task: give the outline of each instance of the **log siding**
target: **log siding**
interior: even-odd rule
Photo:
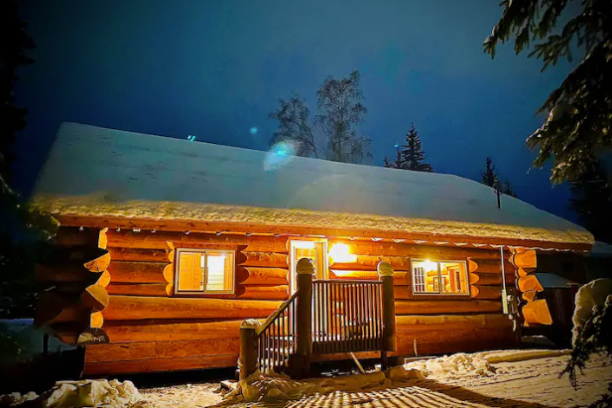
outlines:
[[[114,229],[105,233],[106,251],[110,260],[101,280],[108,295],[107,305],[102,310],[88,311],[78,298],[61,297],[49,302],[63,305],[52,321],[58,337],[73,343],[85,327],[101,327],[109,337],[110,344],[88,345],[86,349],[85,375],[97,375],[236,366],[239,340],[239,323],[246,318],[265,319],[289,296],[289,259],[287,237],[236,234],[180,233],[171,231],[141,232]],[[329,279],[349,279],[378,280],[376,268],[380,260],[390,263],[395,271],[393,278],[395,297],[398,355],[414,355],[416,343],[418,353],[456,352],[486,348],[488,341],[514,345],[515,336],[506,316],[502,314],[501,292],[502,284],[499,251],[467,247],[451,247],[329,238],[329,249],[336,243],[346,243],[356,258],[355,262],[329,264]],[[199,294],[195,296],[176,296],[172,291],[175,248],[219,249],[235,250],[235,294],[228,295]],[[412,295],[411,262],[412,258],[421,259],[465,261],[478,267],[469,269],[469,280],[473,290],[471,296],[437,295],[425,297]],[[76,228],[61,227],[57,245],[72,252],[91,241],[95,233],[86,228],[84,234]],[[39,274],[48,281],[71,283],[85,281],[84,286],[91,285],[78,270],[72,271],[53,265]],[[505,267],[507,284],[513,284],[516,268],[509,261],[509,250]],[[201,340],[206,346],[195,346]]]

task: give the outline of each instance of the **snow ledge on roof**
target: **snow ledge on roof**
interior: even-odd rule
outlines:
[[[124,217],[130,219],[143,219],[185,221],[204,220],[212,222],[226,222],[284,226],[371,230],[396,231],[419,234],[453,235],[480,238],[520,239],[564,243],[592,244],[592,236],[589,232],[573,231],[560,231],[530,227],[454,221],[446,221],[363,214],[324,212],[296,209],[281,209],[184,202],[157,202],[137,200],[123,202],[107,201],[103,195],[75,196],[59,196],[37,195],[32,200],[33,205],[53,215],[102,217],[107,216]]]

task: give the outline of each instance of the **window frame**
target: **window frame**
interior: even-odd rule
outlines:
[[[412,296],[429,296],[442,297],[446,296],[455,297],[468,297],[471,295],[470,290],[469,273],[467,260],[445,259],[422,259],[420,258],[416,259],[410,258],[411,288]],[[440,281],[442,281],[441,268],[441,263],[461,263],[465,265],[466,292],[460,293],[456,293],[442,292],[441,289]],[[415,292],[416,282],[415,284],[414,262],[425,262],[427,261],[433,262],[437,264],[438,274],[436,278],[438,282],[438,292]],[[426,285],[426,279],[424,279],[424,285]]]
[[[175,253],[173,294],[177,296],[219,296],[236,295],[236,250],[226,249],[202,248],[176,248]],[[208,253],[224,253],[231,254],[233,258],[231,265],[232,269],[230,274],[231,284],[231,290],[214,291],[206,290],[205,287],[202,291],[184,290],[179,290],[180,269],[181,253],[185,253],[183,252],[205,254],[205,264],[207,267],[208,259]]]
[[[293,242],[300,241],[307,241],[317,243],[322,243],[322,254],[323,272],[322,270],[323,280],[329,279],[329,240],[325,238],[291,237],[288,240],[289,272],[290,273],[289,280],[289,291],[292,295],[297,289],[297,263],[298,259],[294,259],[294,246]],[[316,274],[312,279],[317,280]]]

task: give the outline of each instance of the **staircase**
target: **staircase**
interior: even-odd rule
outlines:
[[[386,361],[386,352],[394,350],[395,315],[393,293],[393,271],[390,265],[385,263],[379,264],[380,281],[352,280],[318,280],[313,282],[314,269],[309,259],[303,258],[298,263],[298,287],[296,292],[259,326],[246,320],[241,327],[241,345],[239,367],[241,380],[258,369],[262,372],[285,372],[293,378],[302,378],[309,375],[312,356],[368,351],[380,351],[382,358]]]

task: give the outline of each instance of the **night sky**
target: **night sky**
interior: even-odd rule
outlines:
[[[536,110],[571,68],[565,60],[542,74],[540,61],[514,54],[511,43],[500,48],[495,61],[482,51],[482,43],[502,13],[497,1],[349,0],[270,1],[266,0],[208,0],[174,1],[163,0],[47,1],[20,1],[22,16],[37,47],[29,54],[37,63],[20,70],[16,94],[18,104],[29,108],[28,127],[20,134],[15,168],[17,187],[25,191],[30,189],[62,120],[179,138],[195,135],[197,140],[254,149],[265,150],[276,123],[267,117],[277,106],[277,99],[295,91],[305,97],[312,114],[316,108],[315,92],[328,75],[341,78],[358,68],[368,113],[360,131],[373,139],[373,165],[382,165],[383,155],[394,156],[394,144],[401,143],[413,121],[421,137],[426,156],[437,172],[454,174],[478,180],[487,156],[492,157],[502,175],[509,178],[521,199],[566,218],[575,218],[567,209],[568,186],[550,186],[548,169],[529,171],[534,154],[527,151],[523,141],[544,119],[534,116]]]

